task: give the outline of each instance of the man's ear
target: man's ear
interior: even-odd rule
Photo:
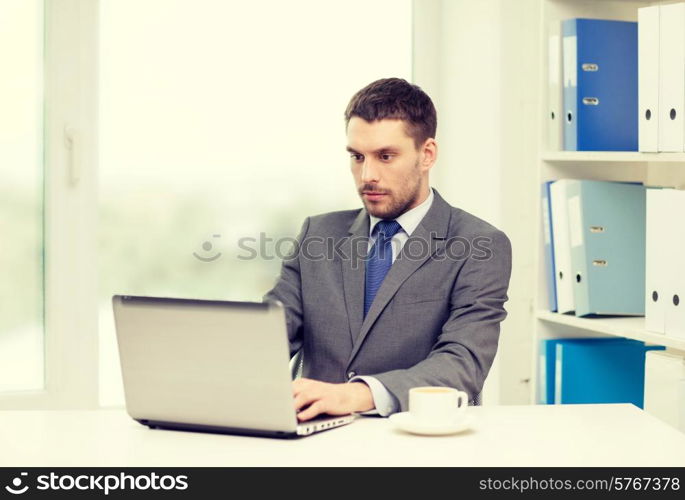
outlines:
[[[429,171],[435,163],[437,159],[437,143],[434,138],[428,138],[424,143],[421,148],[420,161],[420,166],[423,171]]]

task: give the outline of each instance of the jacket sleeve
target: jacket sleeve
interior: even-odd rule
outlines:
[[[292,252],[283,261],[280,275],[274,287],[264,295],[263,301],[280,301],[284,306],[285,310],[290,351],[291,357],[303,347],[303,312],[300,267],[300,249],[309,228],[309,217],[304,222]]]
[[[449,298],[449,316],[427,358],[407,369],[394,370],[372,375],[380,381],[399,402],[401,411],[408,411],[408,390],[417,386],[450,386],[466,392],[472,402],[480,392],[497,350],[501,323],[507,315],[504,305],[508,298],[507,293],[511,271],[511,243],[503,232],[497,230],[489,235],[489,252],[477,259],[472,255],[465,261],[453,284]]]

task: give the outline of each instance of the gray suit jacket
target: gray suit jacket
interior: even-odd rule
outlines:
[[[304,355],[303,376],[333,383],[344,382],[357,375],[369,375],[377,378],[397,400],[402,411],[408,410],[408,391],[411,387],[428,385],[451,386],[467,392],[472,400],[480,392],[497,350],[500,322],[507,316],[504,308],[511,271],[511,244],[504,233],[482,220],[460,209],[452,207],[435,191],[435,198],[427,214],[407,241],[386,276],[367,315],[363,318],[365,262],[368,245],[369,216],[364,209],[335,212],[309,217],[304,222],[295,251],[283,262],[281,275],[275,287],[264,296],[268,300],[278,300],[285,304],[291,355],[302,348]]]

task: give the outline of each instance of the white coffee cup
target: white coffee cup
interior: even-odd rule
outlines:
[[[414,387],[409,390],[409,411],[413,419],[422,424],[438,424],[448,422],[453,422],[463,417],[468,404],[468,394],[455,388],[436,386],[426,386],[424,387]]]

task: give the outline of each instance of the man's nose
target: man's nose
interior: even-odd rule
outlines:
[[[361,181],[364,183],[377,183],[379,180],[379,169],[372,160],[367,158],[362,166],[362,170]]]

